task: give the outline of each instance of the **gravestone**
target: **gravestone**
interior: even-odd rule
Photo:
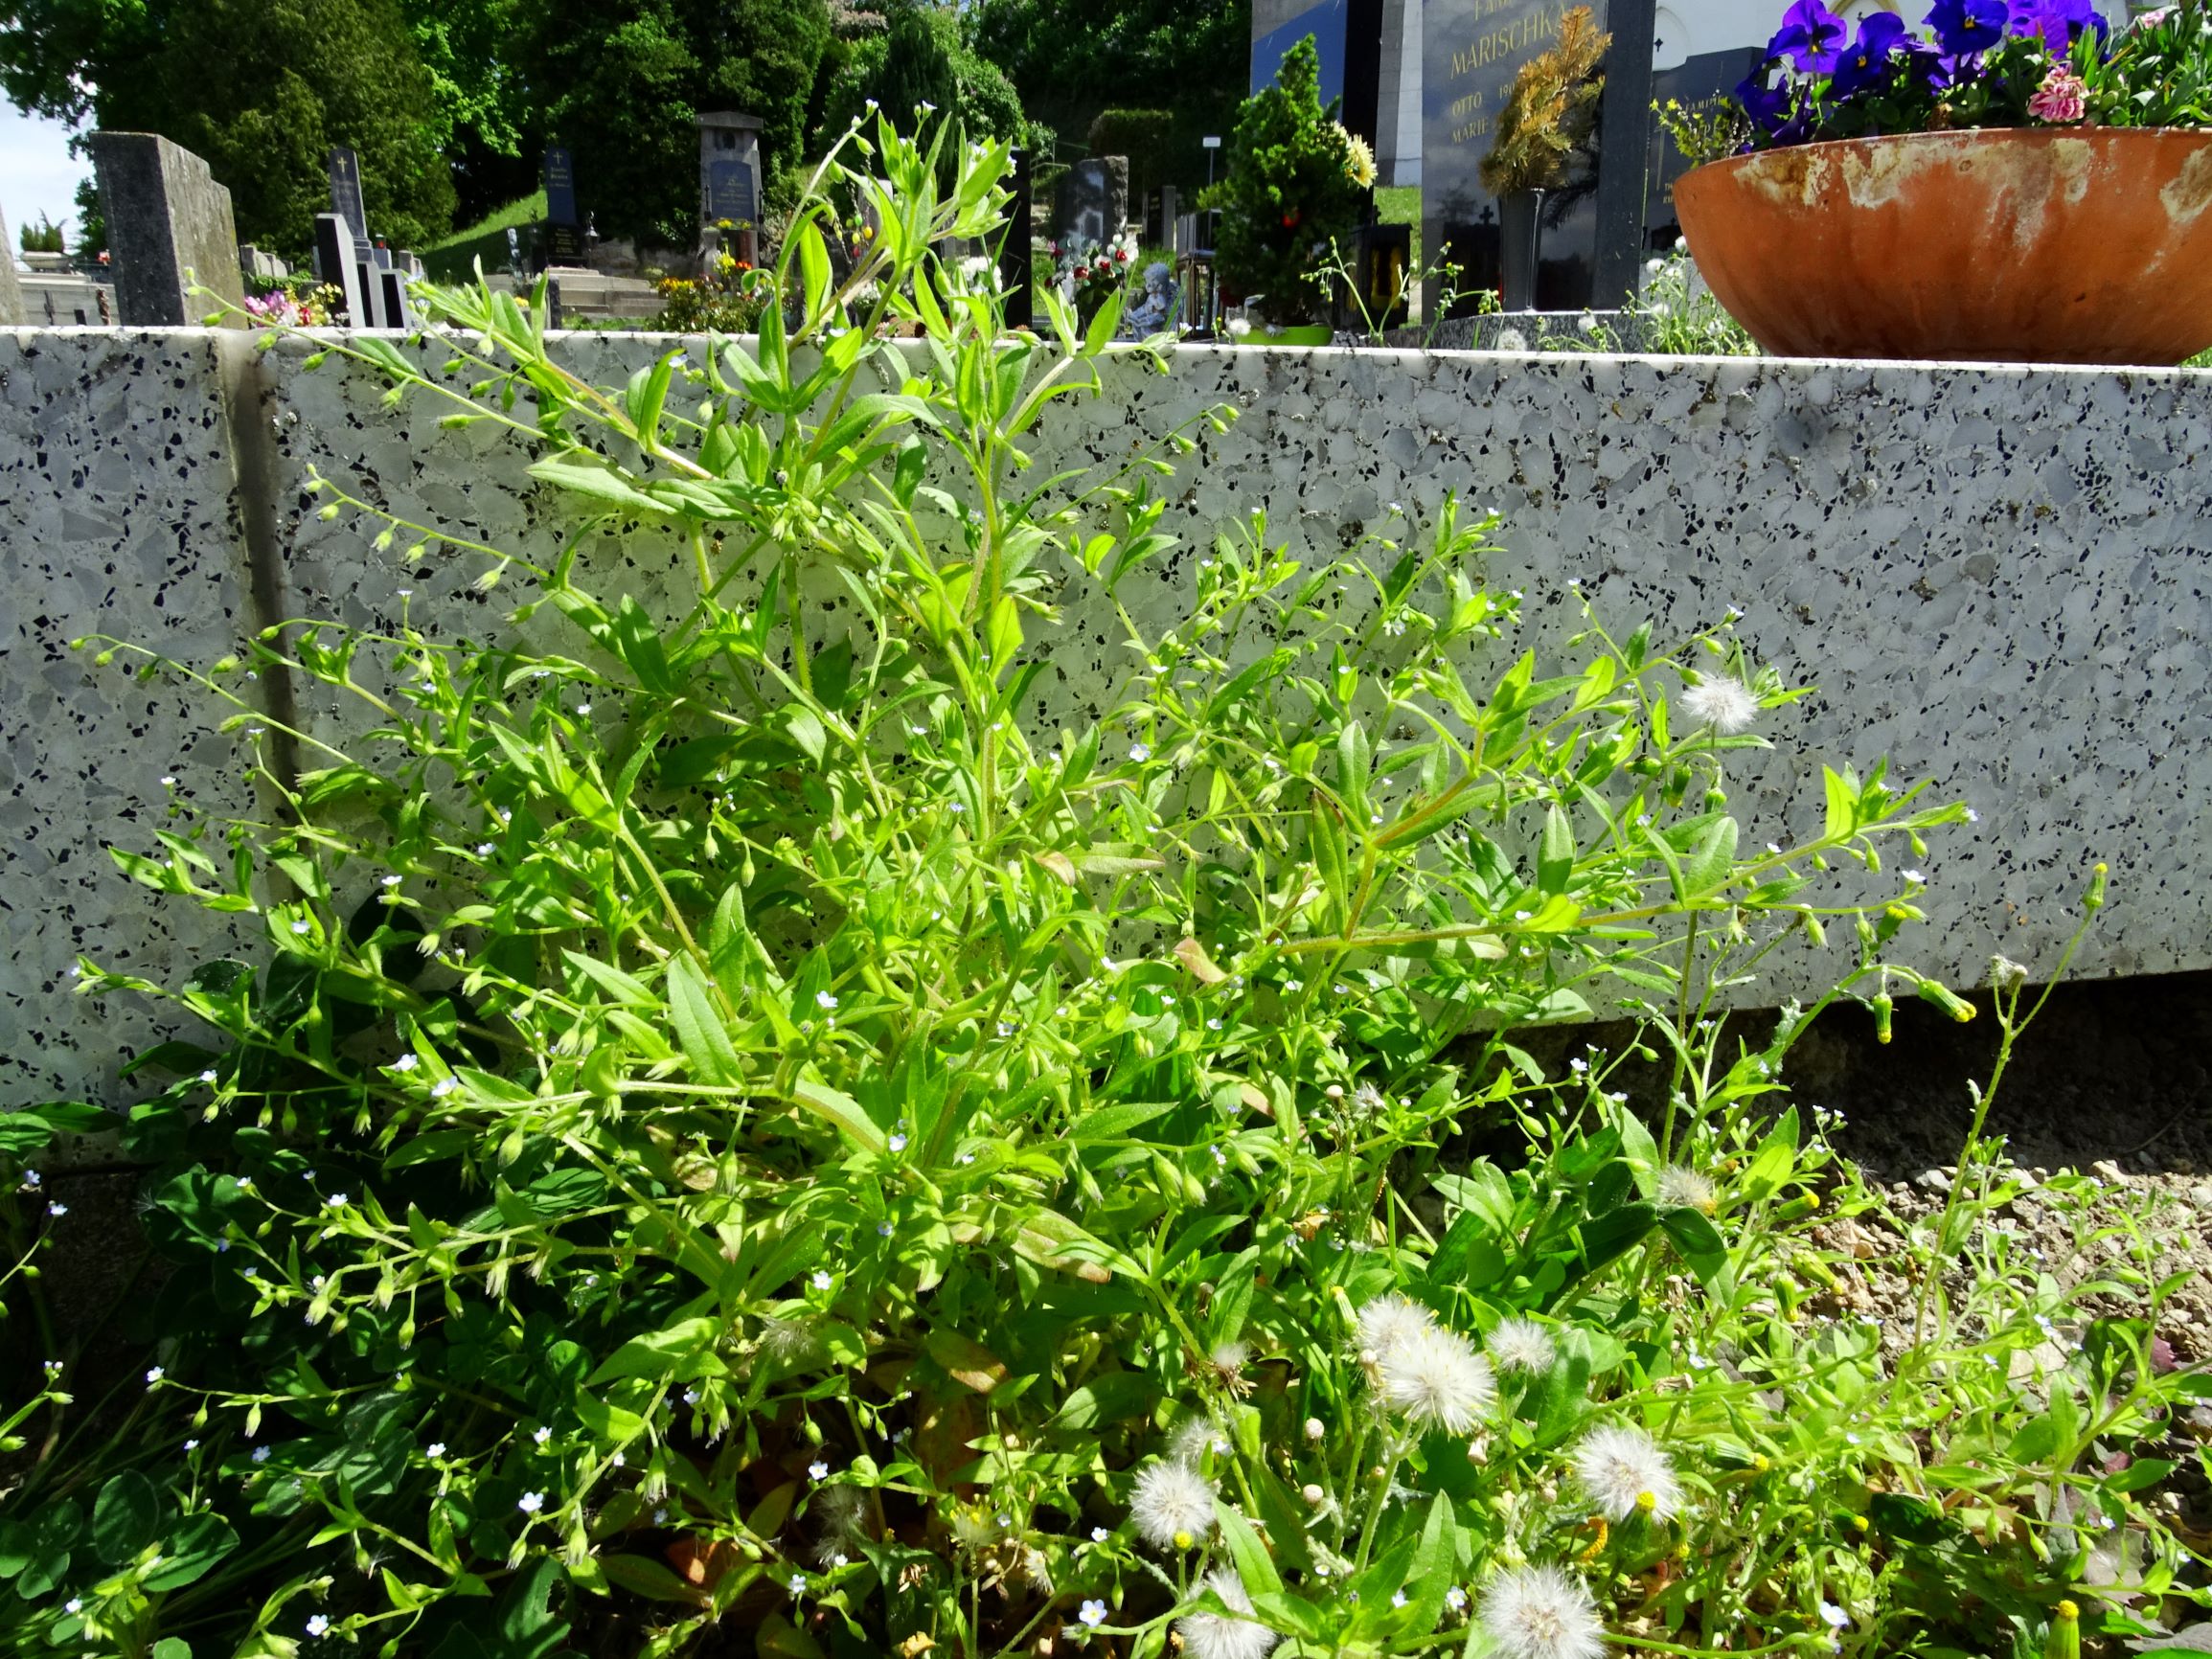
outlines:
[[[1645,230],[1653,118],[1654,0],[1608,0],[1608,19],[1613,39],[1606,59],[1599,125],[1601,143],[1596,197],[1595,254],[1591,291],[1585,303],[1601,307],[1617,307],[1637,296],[1645,249]]]
[[[565,146],[547,147],[542,159],[542,180],[547,198],[544,246],[550,263],[574,264],[583,258],[585,243],[575,190],[573,152]]]
[[[323,281],[339,288],[347,326],[355,329],[374,327],[350,226],[342,214],[331,213],[316,216],[316,252],[318,271]]]
[[[27,320],[22,290],[11,243],[9,239],[4,215],[0,215],[0,327],[23,325]]]
[[[362,191],[357,154],[351,148],[334,147],[328,153],[328,170],[332,211],[345,221],[356,248],[366,249],[371,242]]]
[[[1026,149],[1015,148],[1011,154],[1009,215],[999,249],[999,273],[1005,295],[1003,306],[1006,326],[1018,329],[1031,327],[1034,321],[1033,291],[1032,192],[1030,158]]]
[[[116,301],[125,326],[180,326],[201,322],[218,300],[242,308],[243,301],[230,193],[214,180],[205,161],[163,137],[148,133],[94,132],[90,141],[116,279]],[[194,283],[210,290],[214,298],[190,294]]]
[[[1093,242],[1103,246],[1121,234],[1128,219],[1129,162],[1124,156],[1101,156],[1074,162],[1060,182],[1055,216],[1056,237],[1062,244],[1083,249]]]
[[[702,231],[728,221],[745,235],[724,239],[734,256],[749,261],[756,258],[752,237],[759,216],[762,189],[759,133],[762,124],[758,118],[740,112],[712,112],[697,116],[700,144],[700,220]]]

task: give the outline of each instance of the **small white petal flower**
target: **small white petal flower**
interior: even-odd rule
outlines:
[[[452,1077],[440,1078],[432,1086],[430,1092],[434,1098],[443,1098],[452,1092],[458,1084]]]
[[[1189,1548],[1191,1542],[1207,1535],[1214,1524],[1215,1489],[1192,1467],[1171,1459],[1148,1466],[1135,1479],[1130,1501],[1130,1516],[1142,1537],[1159,1549]]]
[[[1849,1614],[1836,1604],[1821,1600],[1818,1610],[1820,1618],[1833,1629],[1841,1629],[1848,1626],[1852,1622]]]
[[[1543,1326],[1534,1321],[1520,1318],[1503,1319],[1490,1333],[1485,1344],[1491,1361],[1501,1370],[1538,1375],[1550,1371],[1557,1357],[1550,1334]]]
[[[544,1495],[541,1491],[531,1491],[523,1494],[517,1503],[518,1510],[527,1514],[537,1514],[543,1507]]]
[[[543,1445],[550,1440],[552,1432],[549,1426],[541,1425],[534,1430],[531,1438],[536,1444]]]
[[[330,1622],[327,1616],[317,1614],[308,1619],[306,1625],[306,1633],[311,1638],[319,1638],[329,1630]]]
[[[1277,1633],[1256,1621],[1250,1597],[1236,1573],[1225,1570],[1210,1573],[1204,1582],[1236,1616],[1200,1612],[1189,1614],[1177,1621],[1175,1627],[1191,1659],[1264,1659],[1280,1639]]]
[[[1683,1493],[1667,1456],[1646,1433],[1630,1425],[1606,1425],[1590,1431],[1578,1445],[1573,1456],[1577,1479],[1603,1514],[1614,1522],[1625,1521],[1641,1511],[1661,1522],[1680,1508]]]
[[[1480,1620],[1495,1649],[1506,1659],[1603,1659],[1606,1650],[1603,1628],[1590,1593],[1584,1583],[1561,1568],[1547,1564],[1512,1568],[1500,1574],[1484,1593]]]
[[[825,1011],[833,1010],[838,1007],[838,999],[831,992],[824,990],[816,993],[815,1000],[819,1008]]]
[[[787,1580],[788,1590],[794,1596],[803,1594],[806,1588],[806,1579],[803,1574],[793,1573]]]
[[[271,1448],[265,1445],[256,1447],[251,1454],[251,1461],[256,1465],[267,1463],[271,1453]]]
[[[345,1207],[349,1200],[349,1194],[341,1192],[329,1194],[325,1200],[325,1207],[332,1209],[341,1209]]]
[[[1107,1617],[1107,1608],[1103,1600],[1091,1599],[1082,1602],[1078,1617],[1084,1625],[1094,1628],[1104,1624]]]
[[[414,1071],[420,1062],[418,1057],[410,1053],[399,1057],[392,1062],[392,1069],[403,1073]]]
[[[1691,687],[1682,693],[1681,710],[1695,722],[1711,727],[1718,735],[1730,736],[1747,730],[1757,719],[1761,708],[1750,691],[1732,676],[1722,675]]]
[[[217,1072],[212,1069],[205,1069],[199,1076],[199,1080],[212,1084],[218,1080]]]
[[[810,1283],[814,1288],[822,1290],[831,1289],[832,1282],[832,1277],[826,1270],[817,1269],[811,1276]]]
[[[64,1604],[64,1609],[66,1613],[75,1614],[80,1612],[82,1607],[81,1600],[77,1598],[71,1598]]]
[[[1094,1526],[1091,1532],[1091,1537],[1094,1542],[1103,1543],[1108,1540],[1111,1535],[1109,1530],[1102,1526]]]
[[[1129,752],[1129,758],[1132,761],[1140,763],[1150,759],[1152,752],[1148,745],[1140,742],[1131,744]]]
[[[443,1442],[437,1442],[430,1444],[426,1449],[427,1456],[433,1459],[442,1458],[446,1452],[446,1443]]]
[[[52,1216],[57,1218],[64,1216],[68,1214],[68,1208],[65,1204],[58,1202],[50,1202],[48,1206],[48,1214]]]
[[[305,935],[308,933],[311,925],[308,920],[303,919],[294,921],[291,925],[291,932],[296,935]]]
[[[149,1369],[145,1375],[145,1380],[149,1384],[155,1384],[161,1381],[165,1374],[164,1369],[158,1365]]]
[[[831,1472],[830,1466],[824,1461],[818,1460],[810,1465],[808,1473],[811,1479],[818,1482],[827,1479]]]
[[[909,1144],[908,1138],[905,1134],[894,1132],[888,1139],[886,1144],[889,1149],[894,1152],[903,1151]]]
[[[1495,1382],[1489,1364],[1460,1334],[1439,1328],[1431,1328],[1397,1344],[1379,1357],[1382,1396],[1390,1405],[1419,1424],[1463,1435],[1473,1427],[1495,1400]]]
[[[1450,1609],[1455,1612],[1463,1611],[1468,1604],[1469,1599],[1464,1589],[1457,1585],[1451,1585],[1446,1592],[1446,1602]]]

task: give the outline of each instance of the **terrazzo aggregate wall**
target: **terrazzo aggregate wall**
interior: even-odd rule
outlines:
[[[1504,515],[1490,580],[1528,591],[1531,645],[1556,650],[1583,619],[1568,578],[1621,632],[1651,615],[1664,638],[1737,610],[1756,655],[1820,693],[1766,723],[1777,745],[1736,793],[1747,845],[1818,828],[1820,765],[1874,762],[1974,805],[1979,820],[1928,849],[1928,925],[1913,935],[1912,960],[1969,983],[1998,949],[2037,970],[2056,961],[2087,864],[2110,862],[2112,899],[2074,971],[2119,976],[2212,966],[2212,701],[2206,691],[2212,625],[2212,375],[2005,367],[1188,348],[1165,378],[1131,368],[1046,425],[1039,470],[1125,457],[1217,402],[1242,406],[1243,419],[1180,462],[1166,523],[1186,540],[1135,612],[1154,620],[1219,527],[1265,508],[1273,536],[1327,551],[1431,513],[1448,490]],[[479,558],[441,549],[411,564],[376,552],[358,522],[322,522],[305,489],[310,466],[419,522],[496,545],[545,544],[566,521],[522,476],[523,452],[488,427],[443,432],[429,404],[386,412],[379,384],[336,358],[310,374],[288,346],[258,361],[203,332],[70,330],[0,334],[0,1106],[59,1095],[119,1101],[118,1063],[166,1025],[155,1011],[69,997],[74,954],[168,981],[224,945],[205,916],[124,882],[102,845],[146,848],[173,796],[226,813],[252,809],[206,706],[176,687],[134,687],[63,646],[96,628],[206,663],[272,616],[325,616],[477,634],[503,627],[520,586],[478,592]],[[641,534],[595,548],[604,588],[661,593],[673,551]],[[1058,703],[1095,704],[1111,666],[1079,615],[1056,659]],[[563,347],[580,374],[617,384],[667,342],[578,334]],[[1751,1002],[1815,991],[1830,964],[1779,956]],[[244,552],[257,513],[273,552]]]

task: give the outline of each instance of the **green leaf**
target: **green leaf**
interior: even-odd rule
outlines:
[[[1739,826],[1732,816],[1723,815],[1708,826],[1682,865],[1680,898],[1700,897],[1721,885],[1732,870],[1739,835]]]
[[[91,1536],[96,1554],[109,1566],[121,1566],[133,1559],[157,1538],[159,1529],[162,1495],[148,1477],[137,1470],[127,1470],[111,1478],[102,1489],[94,1507]]]
[[[677,516],[664,504],[637,488],[608,460],[586,451],[579,450],[539,460],[528,467],[531,477],[586,498],[628,511],[647,512],[658,519]]]
[[[735,1088],[743,1084],[742,1067],[706,978],[686,954],[672,957],[667,979],[670,1011],[679,1044],[696,1081],[717,1087]]]
[[[1237,1510],[1218,1497],[1215,1502],[1216,1518],[1239,1575],[1247,1592],[1253,1595],[1282,1593],[1283,1584],[1272,1558],[1248,1522]]]
[[[607,1580],[619,1588],[654,1602],[698,1605],[702,1600],[701,1592],[660,1562],[636,1555],[614,1555],[600,1557],[598,1564]]]
[[[987,633],[987,648],[990,654],[990,666],[995,670],[1014,661],[1023,644],[1023,634],[1017,606],[1011,597],[1002,595],[992,608]]]
[[[144,1587],[150,1592],[165,1593],[194,1583],[239,1548],[239,1536],[225,1519],[210,1511],[186,1517],[165,1540],[160,1565],[145,1577]]]
[[[625,1377],[647,1377],[658,1380],[695,1376],[722,1369],[710,1350],[719,1328],[715,1320],[705,1317],[691,1317],[626,1342],[604,1360],[587,1379],[587,1387]]]
[[[976,1393],[988,1394],[1010,1375],[1006,1363],[975,1341],[947,1328],[939,1327],[929,1331],[923,1341],[924,1352],[959,1383]]]
[[[1160,1397],[1159,1387],[1151,1377],[1139,1372],[1114,1372],[1096,1376],[1067,1396],[1053,1420],[1053,1427],[1078,1434],[1146,1415]]]
[[[188,1643],[177,1637],[166,1637],[155,1642],[150,1650],[150,1659],[192,1659],[192,1648]]]
[[[884,1131],[876,1125],[853,1098],[816,1079],[802,1078],[792,1085],[792,1094],[797,1102],[831,1123],[850,1139],[869,1151],[883,1152],[887,1144]]]
[[[1563,893],[1574,865],[1576,843],[1571,824],[1556,801],[1547,810],[1539,850],[1537,885],[1539,891],[1548,896]]]

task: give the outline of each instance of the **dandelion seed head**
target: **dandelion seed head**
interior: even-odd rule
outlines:
[[[1759,703],[1747,688],[1732,676],[1722,675],[1685,690],[1681,699],[1682,711],[1699,724],[1710,726],[1718,735],[1730,736],[1748,730],[1760,713]]]
[[[1433,1317],[1427,1308],[1395,1292],[1369,1302],[1358,1310],[1357,1317],[1357,1341],[1362,1352],[1373,1353],[1380,1364],[1395,1348],[1433,1328]]]
[[[1506,1659],[1604,1659],[1604,1633],[1590,1592],[1581,1580],[1557,1566],[1543,1564],[1511,1568],[1495,1578],[1483,1596],[1479,1618],[1495,1649]]]
[[[1504,1319],[1490,1332],[1485,1345],[1492,1363],[1500,1370],[1537,1375],[1548,1372],[1556,1360],[1556,1352],[1549,1332],[1538,1322],[1520,1318]]]
[[[1680,1508],[1683,1493],[1666,1453],[1642,1430],[1627,1425],[1606,1425],[1593,1430],[1578,1444],[1573,1458],[1577,1481],[1605,1516],[1617,1523],[1640,1512],[1656,1521],[1664,1521]]]
[[[1159,1549],[1186,1547],[1175,1542],[1179,1536],[1195,1540],[1205,1535],[1213,1527],[1215,1491],[1211,1484],[1188,1465],[1171,1459],[1150,1465],[1137,1475],[1131,1493],[1129,1514],[1141,1536]]]
[[[1174,1626],[1192,1659],[1263,1659],[1280,1640],[1278,1634],[1253,1619],[1253,1603],[1237,1574],[1224,1570],[1209,1574],[1204,1582],[1231,1611],[1231,1615],[1201,1612],[1187,1614]]]
[[[1709,1216],[1714,1213],[1718,1203],[1718,1191],[1712,1179],[1702,1171],[1683,1166],[1667,1165],[1658,1171],[1655,1182],[1658,1200],[1664,1206],[1693,1209]]]
[[[1490,1365],[1462,1335],[1432,1326],[1379,1355],[1382,1396],[1389,1405],[1416,1422],[1457,1435],[1470,1431],[1493,1404],[1497,1390]]]

